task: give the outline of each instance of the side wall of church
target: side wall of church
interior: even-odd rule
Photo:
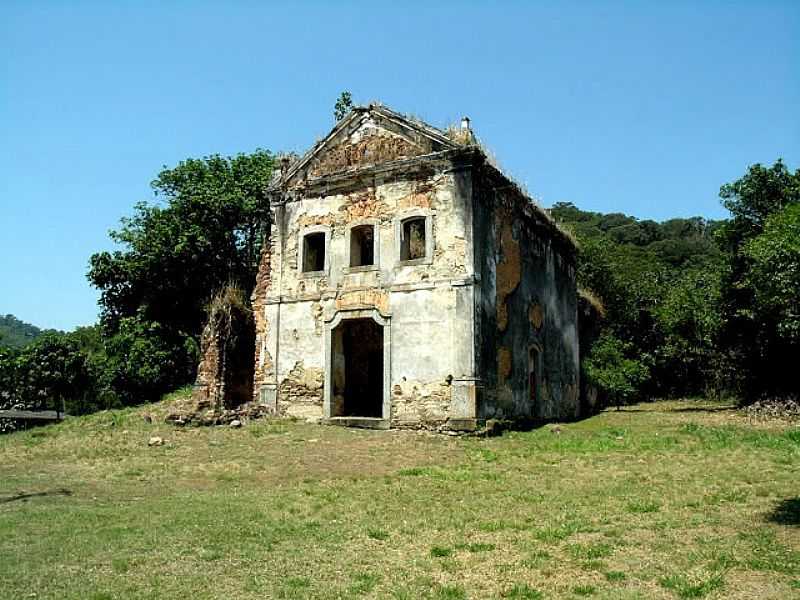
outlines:
[[[484,167],[476,178],[475,227],[476,269],[480,274],[481,283],[476,313],[479,335],[476,352],[484,388],[478,414],[479,418],[542,420],[576,418],[579,410],[579,370],[575,249],[571,241],[517,188],[497,176],[490,167]]]

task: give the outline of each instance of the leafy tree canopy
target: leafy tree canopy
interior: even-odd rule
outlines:
[[[252,154],[242,154],[232,157],[212,156],[201,159],[189,159],[172,168],[164,168],[152,183],[156,195],[163,200],[160,204],[138,203],[133,212],[111,236],[123,249],[112,252],[102,252],[91,256],[88,278],[100,291],[102,342],[98,344],[93,331],[80,332],[102,388],[113,391],[116,396],[103,402],[119,401],[129,404],[157,398],[164,392],[191,380],[196,365],[198,342],[206,317],[206,304],[216,291],[231,283],[243,290],[248,298],[254,286],[262,244],[269,226],[270,212],[265,189],[271,177],[274,161],[272,153],[260,149]]]
[[[718,326],[716,316],[719,285],[717,275],[723,257],[715,242],[714,233],[721,224],[698,217],[673,219],[660,223],[650,220],[641,220],[619,213],[605,214],[583,211],[568,203],[555,204],[550,212],[561,225],[574,233],[580,244],[577,279],[581,286],[592,291],[603,303],[606,314],[601,348],[591,352],[585,367],[587,374],[607,395],[625,402],[634,396],[695,394],[704,392],[717,359],[715,342]]]
[[[649,376],[648,366],[642,361],[629,358],[631,348],[629,343],[625,343],[611,335],[607,334],[602,336],[593,346],[592,350],[585,362],[585,371],[590,380],[601,390],[611,403],[616,405],[618,409],[621,405],[626,404],[637,397],[642,386]]]
[[[745,241],[761,233],[769,216],[780,211],[785,207],[800,202],[800,169],[792,173],[780,159],[771,167],[765,167],[760,164],[751,165],[744,177],[720,187],[720,196],[723,206],[730,211],[732,218],[720,232],[720,240],[732,253],[737,253]]]
[[[65,333],[45,333],[30,344],[19,350],[0,350],[0,408],[9,408],[14,407],[32,410],[61,409],[62,403],[72,409],[77,408],[77,402],[92,394],[92,380],[86,357],[80,350],[79,344]],[[14,424],[4,420],[0,425],[0,432],[12,429]]]
[[[731,378],[737,393],[747,401],[753,401],[763,396],[783,396],[798,392],[793,370],[800,359],[800,340],[797,335],[797,298],[800,294],[797,275],[797,208],[800,203],[800,169],[792,173],[780,159],[771,167],[754,164],[742,178],[721,187],[720,195],[723,205],[731,211],[732,217],[719,231],[720,244],[726,251],[725,267],[722,271],[720,302],[721,330],[719,345],[730,356]]]
[[[213,292],[229,282],[234,282],[249,293],[254,284],[261,244],[269,223],[269,206],[264,189],[271,176],[274,161],[271,153],[259,150],[252,154],[230,157],[212,156],[202,159],[189,159],[172,168],[163,169],[152,183],[155,193],[165,201],[161,205],[137,203],[132,217],[123,219],[120,229],[111,232],[111,237],[122,246],[122,250],[98,253],[91,257],[88,277],[91,283],[101,290],[101,321],[110,333],[116,332],[123,318],[138,318],[142,323],[151,322],[197,337],[202,328],[205,304]]]
[[[765,222],[763,233],[747,242],[742,251],[749,261],[750,267],[745,277],[745,284],[752,289],[754,300],[754,312],[760,322],[775,322],[777,333],[784,341],[800,345],[800,203],[794,203],[768,217]]]

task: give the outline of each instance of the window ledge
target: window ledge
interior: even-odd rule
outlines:
[[[300,271],[300,277],[309,278],[315,278],[327,276],[327,270],[320,270],[318,271]]]
[[[432,260],[426,257],[421,258],[406,260],[402,260],[398,261],[398,267],[407,266],[412,266],[419,265],[432,264]]]
[[[379,271],[379,265],[360,265],[362,266],[357,266],[343,267],[343,273],[353,273],[364,272]]]

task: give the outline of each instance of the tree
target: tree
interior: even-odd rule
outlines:
[[[744,281],[753,291],[755,315],[759,321],[774,323],[777,336],[786,342],[793,344],[800,344],[800,202],[789,206],[767,218],[762,234],[748,241],[743,248],[743,253],[749,261],[750,266]]]
[[[557,203],[550,211],[556,220],[575,234],[580,244],[577,275],[579,286],[592,292],[601,300],[606,312],[602,327],[606,334],[630,344],[625,350],[626,356],[648,366],[648,378],[639,385],[637,393],[650,396],[696,394],[716,385],[717,360],[714,317],[718,304],[718,276],[721,254],[714,242],[712,233],[720,224],[700,218],[673,219],[660,223],[638,219],[618,213],[607,215],[581,210],[569,203]],[[581,349],[587,355],[592,354],[589,347]]]
[[[605,334],[596,341],[584,364],[584,368],[588,377],[610,404],[615,404],[618,410],[622,404],[626,404],[641,394],[642,387],[649,377],[648,367],[641,361],[630,358],[625,354],[632,352],[632,345],[622,341],[609,334]]]
[[[122,220],[121,228],[111,232],[112,239],[122,246],[123,250],[97,253],[91,257],[88,278],[101,292],[101,325],[110,372],[107,380],[127,403],[155,398],[170,387],[188,382],[192,378],[198,342],[206,316],[205,311],[208,300],[218,290],[231,282],[241,288],[248,298],[254,287],[261,247],[270,224],[269,202],[264,191],[271,177],[274,161],[271,153],[259,150],[252,154],[223,157],[216,155],[201,159],[188,159],[174,168],[162,170],[151,184],[156,194],[165,201],[160,205],[141,203],[136,205],[133,216]]]
[[[766,219],[762,233],[746,242],[742,249],[747,268],[739,285],[748,291],[752,304],[747,312],[740,315],[740,321],[747,320],[755,334],[748,345],[735,356],[748,356],[747,388],[751,396],[797,396],[798,390],[796,369],[800,361],[800,203],[793,203]]]
[[[636,247],[619,246],[604,238],[589,240],[582,245],[578,268],[578,280],[580,285],[598,295],[606,309],[605,325],[609,332],[621,340],[632,342],[640,354],[651,354],[659,342],[654,311],[663,298],[664,289],[671,277],[668,269],[648,252]]]
[[[0,345],[0,409],[6,409],[11,407],[14,403],[16,399],[16,390],[19,380],[17,373],[17,364],[16,360],[18,352],[15,348]]]
[[[17,380],[15,388],[16,401],[30,410],[59,409],[70,400],[82,398],[91,387],[91,377],[85,355],[81,352],[77,343],[64,334],[54,333],[47,333],[28,346],[21,350],[16,359],[16,370]]]
[[[719,359],[716,343],[720,327],[719,308],[720,271],[715,268],[703,268],[688,271],[664,289],[664,298],[654,310],[662,340],[654,352],[653,376],[661,383],[661,390],[673,395],[697,395],[721,387],[716,369]]]
[[[334,116],[336,123],[342,119],[352,110],[353,106],[352,97],[350,91],[343,91],[337,100],[334,107]]]
[[[218,156],[186,160],[173,169],[164,169],[152,184],[156,194],[166,199],[166,207],[140,203],[135,206],[134,217],[123,219],[120,230],[110,232],[112,239],[127,249],[119,251],[98,253],[91,257],[88,278],[101,292],[102,322],[107,331],[114,332],[121,318],[139,316],[191,335],[198,335],[202,327],[205,304],[215,290],[232,280],[249,294],[254,284],[261,245],[269,224],[269,205],[264,191],[272,173],[273,157],[269,152],[258,151],[253,154],[226,158]]]
[[[718,238],[727,255],[721,283],[721,330],[719,343],[728,358],[732,389],[747,403],[764,396],[779,396],[795,393],[797,388],[792,372],[792,362],[797,360],[797,350],[781,332],[790,333],[792,326],[791,308],[782,315],[775,303],[799,293],[793,273],[793,248],[789,239],[794,231],[793,219],[795,208],[800,202],[800,169],[792,173],[780,159],[771,168],[753,164],[742,178],[721,187],[720,194],[723,204],[731,213],[733,218],[719,229]]]
[[[106,358],[103,364],[103,384],[115,392],[116,397],[124,406],[158,400],[164,392],[175,389],[191,380],[199,354],[197,342],[191,337],[182,335],[159,323],[134,317],[125,317],[120,322],[118,331],[106,341]]]
[[[727,243],[732,251],[736,252],[746,240],[761,233],[768,217],[787,206],[800,201],[800,169],[792,174],[780,158],[772,167],[765,167],[760,164],[751,165],[744,177],[720,187],[720,196],[724,207],[729,210],[733,218],[723,232],[721,236],[723,242]]]
[[[97,376],[104,371],[97,368],[81,344],[80,335],[59,333],[50,331],[43,334],[33,342],[20,349],[0,348],[0,409],[15,407],[31,410],[60,410],[64,407],[69,414],[84,414],[109,407],[102,380]],[[0,420],[0,432],[11,431],[18,427],[14,420]],[[79,328],[86,331],[91,328]]]

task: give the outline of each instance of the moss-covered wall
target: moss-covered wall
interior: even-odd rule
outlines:
[[[476,314],[480,336],[476,341],[483,387],[479,418],[541,419],[572,418],[579,415],[579,367],[574,245],[538,207],[534,207],[526,196],[489,166],[482,166],[476,187],[475,246],[477,269],[481,276],[480,293]]]

